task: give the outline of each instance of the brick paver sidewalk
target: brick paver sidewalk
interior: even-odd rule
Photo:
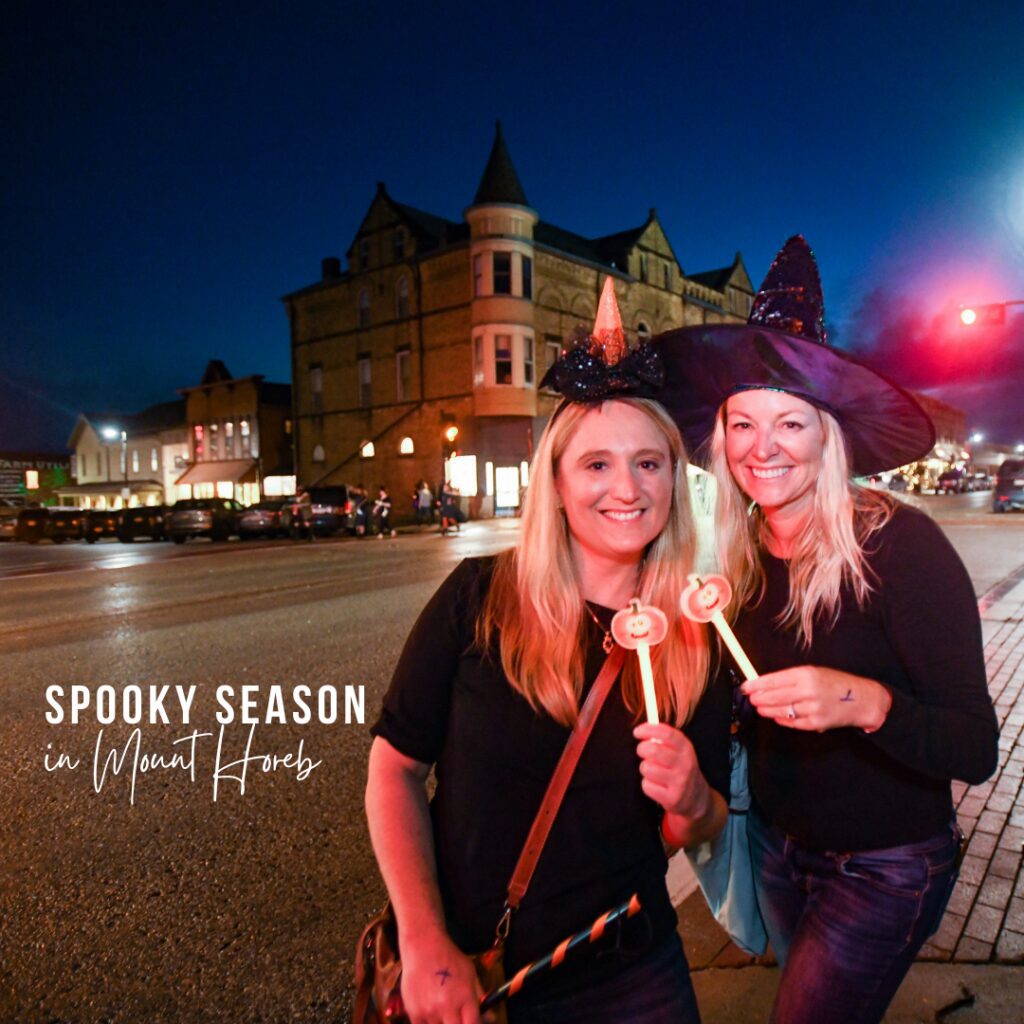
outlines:
[[[993,778],[976,787],[954,782],[953,790],[958,820],[969,841],[959,880],[940,928],[921,952],[920,959],[978,963],[983,962],[1024,963],[1024,878],[1021,873],[1022,847],[1024,843],[1024,803],[1020,800],[1024,756],[1024,583],[1017,583],[1004,597],[996,593],[981,603],[988,680],[1000,725],[999,766]]]

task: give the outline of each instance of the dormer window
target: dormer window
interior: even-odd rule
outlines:
[[[359,270],[364,271],[369,268],[370,260],[370,244],[369,239],[363,238],[359,244]]]
[[[398,261],[404,260],[405,255],[405,232],[403,228],[399,227],[394,230],[392,238],[393,246],[393,260]]]

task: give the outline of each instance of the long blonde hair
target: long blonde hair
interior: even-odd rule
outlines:
[[[896,503],[886,495],[860,486],[851,479],[845,439],[839,424],[830,413],[815,407],[825,436],[820,474],[816,477],[810,521],[796,539],[789,560],[789,599],[779,618],[781,626],[794,628],[800,644],[809,648],[816,624],[830,631],[840,616],[842,586],[847,583],[862,608],[874,587],[864,555],[865,544],[891,517]],[[762,512],[739,488],[729,468],[725,450],[725,405],[721,406],[711,441],[710,468],[718,483],[716,515],[717,542],[720,564],[734,586],[733,614],[749,602],[761,599],[765,579],[760,553],[770,529]]]
[[[545,427],[532,463],[519,547],[498,556],[492,583],[477,624],[476,639],[481,650],[488,651],[497,631],[502,667],[513,688],[536,710],[542,710],[563,725],[571,726],[577,718],[584,681],[586,641],[589,619],[571,552],[566,519],[560,510],[556,483],[560,459],[581,421],[596,406],[565,402]],[[696,531],[689,501],[686,476],[687,455],[676,425],[658,403],[640,398],[616,398],[645,414],[666,437],[673,463],[672,501],[667,524],[648,549],[642,565],[638,595],[643,603],[664,610],[671,624],[665,640],[651,650],[660,719],[682,724],[689,718],[704,689],[709,664],[705,630],[679,615],[679,600],[695,557]],[[629,657],[621,680],[627,706],[638,716],[644,704],[636,658]]]

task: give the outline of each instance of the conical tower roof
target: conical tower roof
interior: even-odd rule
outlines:
[[[496,124],[495,139],[482,177],[475,196],[473,205],[493,203],[504,203],[529,206],[524,190],[514,167],[502,133],[500,119]]]

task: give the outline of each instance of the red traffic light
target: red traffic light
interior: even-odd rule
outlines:
[[[993,303],[974,306],[962,307],[959,313],[960,324],[965,327],[984,326],[997,326],[1005,323],[1006,303]]]

